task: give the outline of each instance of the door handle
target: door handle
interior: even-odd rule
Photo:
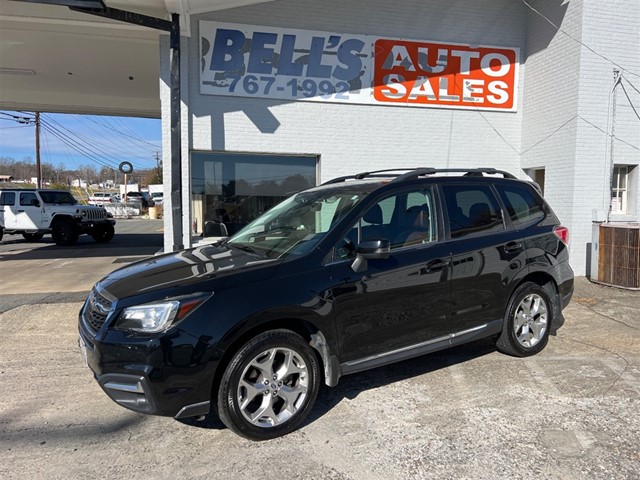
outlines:
[[[508,242],[504,247],[504,251],[507,253],[512,253],[514,252],[521,251],[524,245],[520,242]]]
[[[24,210],[19,210],[16,212],[20,213],[24,213]]]
[[[434,260],[428,263],[423,270],[424,270],[424,273],[429,273],[436,272],[441,270],[445,267],[449,265],[450,261],[446,260],[438,259],[439,260]]]

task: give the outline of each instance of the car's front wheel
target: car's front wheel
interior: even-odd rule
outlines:
[[[542,350],[548,342],[553,313],[553,306],[546,290],[541,286],[532,282],[526,282],[518,287],[512,295],[505,318],[502,332],[496,343],[498,350],[509,355],[523,357],[536,354]]]
[[[78,228],[69,220],[57,220],[52,226],[52,237],[56,244],[60,246],[68,246],[75,245],[79,236]]]
[[[224,373],[218,393],[218,415],[228,428],[240,435],[253,440],[267,440],[287,434],[300,426],[312,408],[318,392],[320,377],[319,363],[315,354],[307,342],[300,336],[288,330],[270,330],[251,339],[235,354]]]
[[[91,232],[92,238],[98,243],[107,243],[113,239],[115,231],[113,225],[96,225]]]

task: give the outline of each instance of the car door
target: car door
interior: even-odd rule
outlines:
[[[333,263],[329,266],[334,286],[332,292],[337,326],[341,339],[341,361],[352,362],[374,356],[384,356],[400,349],[408,350],[426,340],[446,334],[449,314],[449,252],[447,246],[439,240],[438,210],[432,188],[420,188],[400,192],[383,198],[368,209],[334,250]],[[391,255],[386,259],[367,260],[367,269],[359,273],[352,270],[355,243],[369,239],[388,239],[391,243]]]
[[[462,184],[446,184],[441,186],[447,213],[448,244],[451,252],[451,326],[458,332],[481,328],[497,328],[501,326],[508,300],[512,279],[526,268],[526,254],[518,232],[508,228],[493,188],[488,182],[475,184],[466,182]]]
[[[0,194],[0,226],[4,226],[5,229],[11,229],[15,228],[15,211],[14,213],[16,198],[16,192],[10,191],[2,191]]]
[[[42,228],[42,205],[35,192],[27,191],[25,192],[19,192],[18,201],[15,218],[16,225],[15,229],[26,230],[36,230]]]

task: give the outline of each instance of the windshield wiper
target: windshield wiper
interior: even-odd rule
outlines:
[[[243,251],[259,256],[264,256],[261,254],[253,248],[245,244],[241,244],[225,242],[225,246],[236,248]]]

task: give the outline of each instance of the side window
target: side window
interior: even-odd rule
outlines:
[[[15,192],[3,192],[1,193],[0,194],[0,205],[7,206],[14,206],[15,204]]]
[[[410,191],[404,191],[385,198],[370,207],[354,225],[343,240],[336,246],[334,258],[339,259],[346,259],[355,258],[356,245],[363,241],[382,239],[390,240],[392,250],[405,247],[429,243],[436,240],[436,220],[432,189],[422,189]]]
[[[23,206],[31,206],[38,202],[36,194],[32,192],[21,192],[20,195],[20,205]]]
[[[516,227],[538,220],[544,217],[544,212],[540,201],[534,193],[527,188],[522,186],[505,186],[501,185],[497,187],[501,197],[506,207],[509,216]]]
[[[451,237],[456,238],[488,232],[505,230],[496,199],[490,187],[486,185],[444,185],[442,188],[444,195],[448,213]]]
[[[399,232],[393,237],[391,245],[392,249],[429,243],[436,241],[436,225],[437,221],[436,212],[431,189],[415,191],[399,195],[402,206],[399,213]]]

